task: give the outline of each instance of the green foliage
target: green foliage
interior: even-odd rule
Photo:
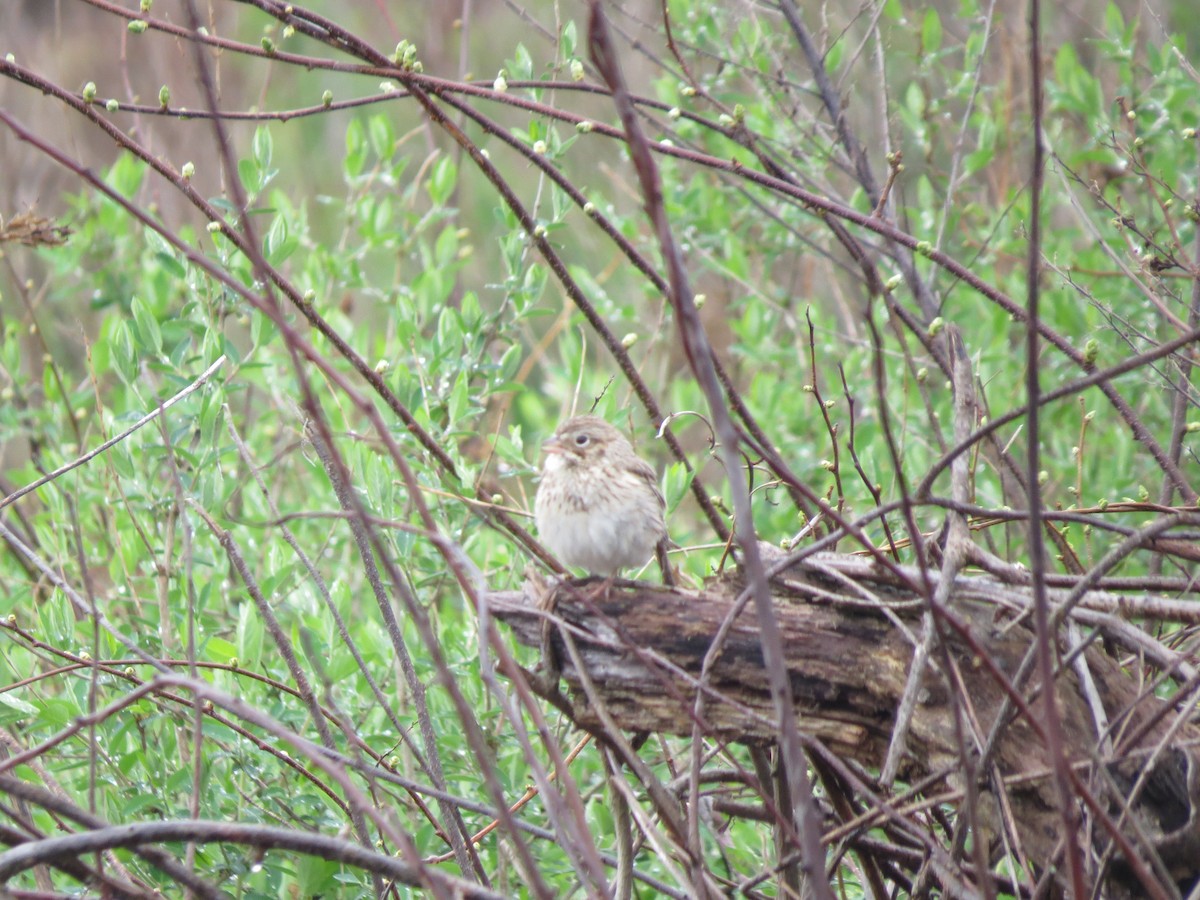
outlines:
[[[444,676],[449,673],[485,731],[505,796],[519,797],[531,779],[529,762],[482,677],[477,610],[429,528],[456,545],[492,591],[519,587],[528,551],[485,514],[493,501],[527,527],[539,443],[567,410],[591,408],[629,430],[661,476],[682,576],[698,581],[727,559],[692,491],[712,496],[728,521],[729,494],[714,465],[704,397],[688,371],[670,304],[593,220],[630,241],[648,269],[665,272],[620,144],[538,113],[497,112],[526,156],[470,125],[594,310],[666,412],[702,411],[673,420],[692,467],[671,459],[626,375],[500,195],[449,141],[428,152],[390,101],[328,115],[341,159],[314,164],[293,124],[261,124],[236,136],[237,178],[248,199],[244,220],[228,196],[212,202],[239,236],[251,228],[276,284],[229,237],[205,229],[179,208],[160,210],[161,234],[95,191],[65,197],[75,235],[65,246],[4,252],[39,275],[37,304],[19,305],[22,287],[5,287],[0,347],[0,440],[5,488],[26,484],[129,428],[225,356],[209,382],[98,457],[20,501],[21,530],[48,566],[41,573],[11,547],[0,555],[0,619],[12,618],[0,652],[0,720],[33,747],[155,676],[115,635],[230,694],[313,742],[318,733],[266,619],[221,543],[233,545],[327,710],[337,750],[376,769],[417,776],[416,703],[400,671],[360,553],[310,429],[320,417],[381,542],[371,553],[395,561],[402,585],[381,576],[428,703],[450,793],[491,804]],[[711,166],[659,155],[668,211],[720,360],[776,451],[809,489],[851,520],[915,487],[952,445],[953,395],[917,332],[901,330],[804,198],[737,174],[769,157],[798,186],[869,216],[878,202],[856,183],[808,83],[797,83],[792,35],[737,7],[670,2],[677,41],[695,55],[694,86],[669,67],[642,106],[652,137],[712,158]],[[1099,41],[1061,43],[1048,73],[1043,325],[1104,367],[1174,335],[1168,315],[1187,318],[1189,281],[1169,278],[1194,242],[1200,88],[1171,48],[1154,46],[1110,4]],[[971,18],[888,0],[880,17],[890,100],[888,146],[904,154],[887,221],[967,268],[985,285],[1022,303],[1029,230],[1029,113],[994,72]],[[41,760],[63,789],[114,821],[191,817],[348,829],[344,796],[260,726],[208,709],[197,731],[190,695],[145,694]],[[1088,507],[1161,491],[1162,470],[1096,388],[1044,409],[1044,496],[1051,507]],[[961,329],[992,419],[1023,403],[1022,324],[930,258],[913,255],[938,309],[919,309],[904,282],[892,295],[927,330],[935,314]],[[247,897],[355,895],[373,890],[359,871],[308,857],[254,859],[234,848],[199,847],[196,868]],[[721,833],[705,823],[702,846],[734,882],[759,868],[770,844],[763,823],[738,818]],[[763,461],[751,456],[754,524],[771,543],[789,543],[807,520]],[[509,81],[548,78],[585,52],[581,23],[566,21],[553,54],[532,42],[499,49]],[[1142,368],[1118,384],[1149,432],[1168,444],[1173,403],[1162,376]],[[148,210],[164,180],[125,153],[103,173],[115,193]],[[429,856],[446,849],[428,820],[394,782],[371,786]],[[994,446],[972,456],[972,503],[995,508],[1011,503]],[[865,66],[849,23],[821,61],[844,97]],[[884,281],[899,273],[898,248],[863,227],[854,232]],[[577,883],[562,846],[538,844],[544,878],[564,894]],[[878,141],[867,155],[881,183],[887,170],[875,111],[851,100],[849,120]],[[1082,376],[1081,365],[1054,349],[1038,361],[1045,387]],[[1120,536],[1078,528],[1066,540],[1083,560],[1099,558]],[[604,783],[598,755],[587,750],[570,771],[585,797]],[[611,852],[612,811],[592,795],[585,812],[602,851]],[[415,481],[415,496],[362,404],[380,413]],[[508,871],[509,853],[493,835],[478,848],[488,871]],[[391,411],[393,398],[453,463],[452,471]],[[566,176],[596,207],[583,212],[533,159]],[[437,636],[432,649],[399,598],[411,590]],[[366,681],[369,674],[410,733],[399,734]],[[163,874],[132,857],[138,876],[171,893]],[[288,296],[302,296],[328,328],[315,328]],[[998,438],[1018,456],[1024,437],[1016,424]],[[917,522],[934,533],[945,514],[923,507]],[[552,817],[532,803],[522,819],[548,829]],[[665,878],[667,869],[645,852],[638,867]],[[1110,520],[1135,527],[1147,514],[1137,509]],[[874,519],[864,533],[883,546],[884,526]],[[491,817],[464,812],[472,833]],[[568,105],[548,85],[537,99]],[[601,122],[610,106],[583,106]],[[94,601],[112,632],[87,612]],[[931,489],[949,493],[947,473]]]

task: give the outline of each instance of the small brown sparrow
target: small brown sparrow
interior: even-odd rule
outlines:
[[[666,534],[664,519],[665,504],[654,469],[636,454],[627,438],[616,428],[600,417],[588,415],[566,419],[543,447],[547,455],[535,501],[535,518],[542,542],[563,562],[612,579],[623,568],[640,566],[648,560]]]

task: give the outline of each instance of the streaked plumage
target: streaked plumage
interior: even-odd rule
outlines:
[[[543,447],[547,454],[535,500],[535,517],[542,543],[564,563],[597,575],[612,576],[622,569],[642,566],[652,555],[657,544],[666,534],[663,499],[653,467],[637,456],[628,440],[606,420],[591,415],[574,417],[563,422]]]

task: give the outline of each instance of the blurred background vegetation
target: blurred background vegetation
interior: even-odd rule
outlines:
[[[327,47],[252,3],[198,3],[207,33],[237,44],[204,50],[236,166],[224,166],[191,41],[186,4],[11,0],[0,6],[0,110],[0,217],[41,216],[70,235],[0,245],[0,523],[0,722],[10,756],[55,740],[14,770],[113,822],[193,817],[353,831],[346,801],[296,746],[297,768],[230,708],[198,725],[191,695],[153,692],[98,714],[156,676],[129,646],[231,694],[312,741],[319,732],[280,641],[324,702],[337,752],[413,781],[437,783],[421,761],[435,751],[472,834],[493,820],[496,785],[513,801],[532,783],[528,716],[488,685],[474,598],[433,533],[461,548],[490,590],[518,587],[534,555],[507,521],[528,528],[538,445],[567,411],[592,409],[624,427],[663,474],[677,567],[693,585],[723,565],[729,499],[668,301],[641,269],[663,270],[624,145],[598,127],[617,119],[588,62],[585,3],[315,2],[310,6],[397,63],[395,73]],[[659,156],[671,224],[682,245],[711,342],[750,418],[812,493],[852,519],[913,489],[952,445],[950,386],[937,361],[947,325],[961,329],[988,417],[1021,406],[1024,323],[943,264],[947,258],[1022,307],[1029,231],[1030,75],[1025,7],[1001,2],[818,4],[801,11],[853,142],[850,151],[777,4],[667,2],[635,2],[609,4],[627,78]],[[1047,100],[1042,322],[1076,354],[1045,345],[1039,368],[1045,390],[1148,350],[1195,326],[1199,24],[1188,2],[1072,0],[1045,10]],[[1147,446],[1146,434],[1193,480],[1196,403],[1189,360],[1171,355],[1113,382],[1144,434],[1094,386],[1045,407],[1040,483],[1048,507],[1091,511],[1098,525],[1058,524],[1055,572],[1081,574],[1127,533],[1190,494]],[[377,892],[361,869],[214,844],[196,850],[195,871],[240,897]],[[510,841],[529,841],[545,886],[565,894],[581,880],[577,860],[557,842],[499,830],[480,845],[481,865],[502,893],[537,892]],[[748,819],[716,818],[707,827],[708,865],[728,884],[754,877],[773,853],[769,828]],[[788,546],[817,510],[751,453],[755,523],[764,539]],[[973,504],[995,511],[1027,505],[1000,452],[1023,458],[1020,421],[971,453]],[[336,480],[340,470],[366,513],[385,587],[422,691],[403,672]],[[447,849],[435,831],[454,826],[387,780],[360,777],[426,857]],[[823,214],[781,182],[910,234],[918,248],[843,222],[890,292],[883,298]],[[90,462],[15,500],[11,494],[126,429],[225,356],[203,388]],[[600,758],[585,751],[570,769],[598,848],[612,850]],[[1025,563],[1025,530],[978,517],[978,540],[1002,559]],[[495,168],[494,179],[411,97],[411,77]],[[1121,573],[1190,578],[1188,562],[1132,554]],[[665,779],[686,755],[681,741],[661,739],[645,751]],[[416,480],[408,484],[359,397],[376,406]],[[638,871],[687,895],[672,866],[645,850]],[[162,885],[163,873],[125,854],[115,877]],[[86,170],[157,225],[150,229],[80,176]],[[401,734],[426,702],[436,741]],[[928,504],[915,517],[928,539],[941,528],[945,509]],[[519,814],[539,829],[561,827],[536,800]],[[532,235],[499,189],[502,181],[532,217]],[[569,749],[570,723],[550,712],[553,738]],[[683,458],[655,437],[669,415]],[[58,827],[42,808],[22,813],[42,833]],[[566,280],[590,303],[603,329],[580,314]],[[654,416],[629,374],[638,373],[662,415]],[[263,262],[237,244],[253,228]],[[855,897],[859,875],[847,861],[842,886]],[[395,853],[390,836],[369,824],[370,840]],[[231,543],[249,566],[240,574],[226,552]],[[341,63],[337,72],[287,55]],[[467,725],[451,682],[477,720]],[[488,760],[468,734],[487,735]],[[80,715],[94,724],[64,736]],[[878,519],[864,533],[884,544]]]

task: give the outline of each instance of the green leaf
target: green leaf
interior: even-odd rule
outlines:
[[[561,54],[563,58],[570,59],[576,55],[577,39],[577,29],[574,20],[568,20],[563,28],[561,35]]]
[[[695,475],[694,470],[690,471],[681,463],[677,462],[668,466],[663,481],[664,495],[668,515],[673,512],[688,492]]]
[[[186,268],[173,254],[166,252],[160,252],[155,254],[155,259],[166,273],[177,279],[182,279],[186,277],[187,272]]]
[[[533,64],[532,59],[528,51],[523,44],[518,44],[515,50],[515,56],[509,66],[509,70],[516,79],[521,80],[532,80],[533,76]]]
[[[135,795],[121,807],[121,819],[127,819],[136,816],[148,810],[152,810],[160,812],[164,812],[162,799],[154,793],[142,793]]]
[[[469,395],[469,380],[465,372],[460,372],[457,377],[448,401],[449,426],[453,427],[462,420],[463,416],[469,409],[470,404]]]
[[[427,188],[431,201],[437,206],[443,206],[452,194],[457,180],[457,168],[453,161],[448,155],[443,155],[434,165],[430,174]]]
[[[825,70],[831,75],[836,75],[842,60],[846,47],[846,41],[842,40],[837,40],[828,50],[823,61]]]
[[[162,354],[162,337],[159,323],[143,302],[140,297],[134,296],[131,305],[138,337],[138,344],[144,349],[152,351],[156,357]]]
[[[261,182],[260,171],[255,162],[251,159],[245,158],[238,161],[238,175],[246,191],[252,195],[257,193]]]
[[[1079,60],[1074,48],[1070,43],[1064,43],[1056,54],[1054,64],[1055,80],[1065,87],[1073,81],[1079,69]]]
[[[440,233],[435,244],[434,256],[437,264],[442,267],[451,265],[455,262],[458,250],[458,244],[457,229],[451,226],[446,226]]]
[[[112,361],[119,377],[127,383],[132,382],[137,373],[137,355],[134,349],[134,343],[132,333],[129,324],[124,318],[116,319],[109,340]]]
[[[935,8],[931,6],[926,11],[922,22],[921,41],[922,50],[926,54],[936,53],[940,49],[943,33],[940,18]]]
[[[273,143],[268,126],[261,125],[256,128],[252,143],[252,150],[254,161],[261,172],[265,173],[270,171],[273,149]]]
[[[133,333],[130,329],[130,324],[123,319],[114,326],[112,338],[109,342],[109,346],[113,351],[113,361],[116,367],[116,372],[127,385],[137,376],[138,370],[138,362],[137,355],[133,349]]]
[[[64,726],[70,722],[79,714],[80,710],[73,704],[59,699],[48,699],[43,701],[39,717],[39,722],[46,726],[55,728]]]
[[[24,720],[37,715],[38,708],[16,696],[12,691],[0,692],[0,722],[11,723]]]
[[[905,92],[904,103],[908,110],[913,116],[918,118],[924,115],[926,104],[926,100],[923,92],[919,84],[915,81],[910,81]]]
[[[1111,2],[1107,5],[1104,17],[1105,21],[1105,29],[1110,36],[1117,37],[1123,37],[1125,32],[1125,22],[1121,11],[1116,3]]]
[[[266,237],[265,255],[270,263],[276,266],[280,264],[293,254],[299,245],[298,239],[290,234],[286,217],[280,214],[274,219]]]
[[[263,637],[263,626],[257,615],[257,610],[254,604],[250,602],[242,602],[239,607],[238,623],[236,633],[239,664],[246,667],[257,666],[262,657]]]
[[[126,479],[132,479],[136,477],[136,471],[129,451],[127,442],[123,442],[108,450],[108,460],[114,471],[120,477]]]
[[[204,390],[199,420],[200,440],[202,447],[215,448],[218,444],[216,431],[222,419],[223,413],[223,393],[218,386],[215,390]]]
[[[385,115],[375,115],[368,120],[368,127],[371,147],[378,158],[384,162],[389,161],[395,152],[396,140],[395,130],[390,117]]]
[[[343,170],[346,178],[356,178],[361,174],[368,154],[368,146],[361,123],[358,119],[353,119],[347,127],[345,140],[346,144],[346,154],[343,164]]]
[[[203,648],[204,658],[212,662],[225,664],[238,655],[237,647],[229,641],[219,637],[211,636],[205,642]]]
[[[442,309],[438,319],[437,330],[437,342],[440,348],[445,349],[457,350],[460,346],[462,341],[462,323],[457,310],[447,307]]]
[[[132,197],[139,189],[145,174],[146,166],[131,155],[126,154],[119,157],[108,172],[106,180],[118,193],[126,197]]]

